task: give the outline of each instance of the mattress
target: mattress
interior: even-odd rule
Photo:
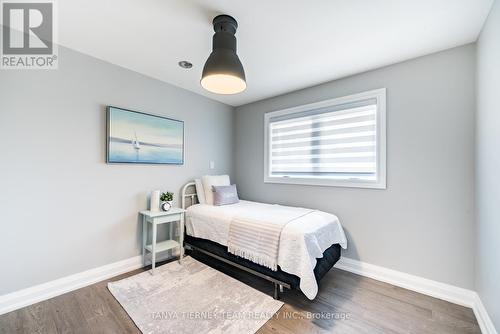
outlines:
[[[207,239],[218,243],[227,247],[229,230],[231,222],[234,217],[244,217],[246,213],[252,210],[265,210],[267,207],[275,205],[249,201],[241,200],[237,204],[218,206],[203,204],[198,204],[188,207],[186,215],[186,230],[188,235],[199,238]],[[301,217],[286,225],[282,232],[283,235],[293,234],[296,235],[313,235],[322,241],[324,234],[324,230],[329,224],[338,222],[337,216],[320,211],[315,211],[316,218],[320,220],[319,224],[308,224],[309,217]],[[343,230],[339,229],[336,231],[339,235],[332,237],[338,240],[342,248],[346,248],[347,242],[343,234]]]
[[[322,258],[325,251],[334,244],[338,244],[344,249],[347,245],[346,237],[338,219],[335,215],[315,210],[312,214],[294,220],[285,225],[281,233],[278,260],[278,265],[284,272],[298,276],[300,280],[300,288],[308,298],[312,299],[316,296],[318,288],[314,273],[314,269],[318,258]],[[265,211],[274,205],[243,200],[236,204],[221,206],[215,206],[204,204],[193,205],[188,208],[186,214],[186,232],[189,236],[209,240],[224,246],[228,244],[229,229],[233,218],[251,216],[251,212],[255,210]]]

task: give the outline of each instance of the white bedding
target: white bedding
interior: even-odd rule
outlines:
[[[318,289],[313,270],[316,264],[316,258],[321,258],[324,251],[332,245],[338,243],[345,249],[347,245],[346,237],[338,219],[335,215],[319,211],[315,211],[292,221],[283,228],[280,239],[278,259],[278,264],[283,271],[300,276],[300,290],[310,299],[315,299]],[[186,230],[188,235],[199,238],[207,239],[219,243],[227,247],[230,224],[234,217],[252,217],[256,210],[263,213],[272,210],[274,205],[247,201],[242,201],[236,204],[221,206],[215,206],[203,204],[193,205],[187,209],[186,220]]]

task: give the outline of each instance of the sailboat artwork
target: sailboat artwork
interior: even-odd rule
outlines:
[[[139,161],[139,151],[138,151],[140,148],[140,144],[137,138],[137,136],[135,132],[134,131],[135,135],[135,139],[132,140],[132,144],[134,148],[136,151],[136,161]]]
[[[132,143],[134,147],[136,150],[140,149],[140,144],[137,138],[137,135],[134,131],[135,135],[135,139],[132,140]]]
[[[107,109],[107,126],[108,130],[107,143],[107,163],[113,163],[178,164],[183,164],[184,148],[184,123],[181,121],[110,106]]]

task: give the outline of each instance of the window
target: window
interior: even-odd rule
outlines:
[[[350,187],[375,188],[386,189],[386,171],[385,88],[358,94],[278,111],[265,113],[265,182]]]

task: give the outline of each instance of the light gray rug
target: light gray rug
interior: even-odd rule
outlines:
[[[143,333],[254,333],[279,310],[283,303],[228,276],[190,257],[185,257],[180,265],[177,261],[166,264],[157,268],[153,277],[149,271],[115,282],[108,283],[108,288]]]

